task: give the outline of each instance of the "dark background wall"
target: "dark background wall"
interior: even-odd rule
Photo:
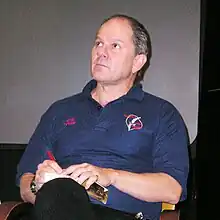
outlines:
[[[19,188],[15,185],[15,181],[16,169],[18,163],[22,155],[26,145],[12,144],[0,144],[0,174],[1,172],[0,179],[0,201],[20,200]]]
[[[203,12],[203,38],[202,40],[203,44],[200,62],[200,90],[201,92],[199,104],[198,132],[197,139],[197,151],[196,174],[198,194],[197,196],[198,200],[197,202],[198,210],[198,219],[219,219],[219,198],[218,194],[219,184],[218,178],[219,174],[219,163],[220,131],[220,109],[219,104],[220,100],[219,59],[219,36],[218,32],[219,27],[218,23],[219,19],[219,7],[215,1],[202,1],[205,6]]]

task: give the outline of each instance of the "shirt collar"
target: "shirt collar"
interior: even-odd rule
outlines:
[[[143,87],[141,83],[140,83],[136,85],[135,85],[129,90],[127,94],[120,98],[127,99],[132,99],[140,101],[142,101],[144,97],[144,92],[142,88]],[[93,80],[89,81],[83,89],[83,95],[88,96],[86,97],[91,97],[91,91],[95,88],[97,84],[96,80],[91,79]]]

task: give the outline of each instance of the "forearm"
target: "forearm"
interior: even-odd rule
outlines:
[[[110,174],[112,177],[112,185],[121,191],[126,193],[138,199],[150,202],[165,202],[173,204],[176,204],[179,200],[182,190],[180,185],[175,179],[168,175],[164,173],[147,173],[141,174],[131,173],[126,171],[116,170],[110,170]]]
[[[29,202],[33,204],[34,204],[35,200],[35,198],[36,196],[31,192],[30,187],[31,182],[34,176],[35,175],[31,173],[27,173],[25,174],[21,177],[20,184],[20,193],[21,197],[25,202]]]

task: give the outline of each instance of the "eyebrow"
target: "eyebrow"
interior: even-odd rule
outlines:
[[[121,40],[116,38],[114,38],[111,40],[122,43],[123,45],[124,43],[125,42]],[[103,41],[101,37],[97,35],[95,39],[96,41],[97,39]]]

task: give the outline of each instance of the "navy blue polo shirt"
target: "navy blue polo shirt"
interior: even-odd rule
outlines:
[[[158,97],[143,91],[141,84],[132,87],[128,93],[120,98],[109,103],[104,108],[91,97],[91,92],[96,86],[96,81],[91,80],[80,93],[53,103],[43,115],[34,133],[31,138],[18,166],[17,173],[17,180],[18,186],[21,175],[27,172],[35,173],[38,164],[48,159],[47,150],[51,150],[60,166],[65,168],[73,164],[77,164],[86,162],[101,167],[117,169],[138,173],[164,172],[175,178],[181,185],[183,189],[181,200],[185,199],[187,191],[186,188],[188,172],[188,138],[186,128],[182,118],[176,108],[170,103]],[[113,186],[109,186],[109,197],[106,206],[116,209],[132,213],[143,212],[146,218],[153,219],[159,219],[161,208],[161,203],[150,203],[139,200],[127,194],[120,191]],[[92,203],[100,203],[96,201],[92,199]]]

